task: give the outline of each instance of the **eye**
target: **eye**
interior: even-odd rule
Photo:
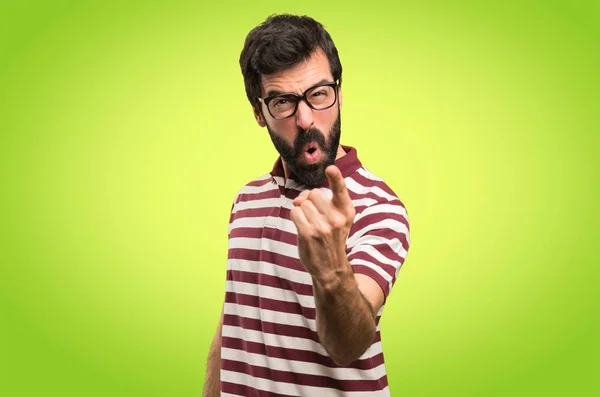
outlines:
[[[288,105],[289,101],[287,99],[283,98],[277,98],[273,100],[273,106],[278,107],[279,107],[283,106]]]

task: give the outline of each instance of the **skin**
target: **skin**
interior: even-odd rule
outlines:
[[[318,189],[305,190],[294,200],[291,218],[298,230],[298,247],[300,261],[312,277],[316,311],[317,332],[320,341],[337,365],[348,365],[359,358],[373,342],[376,328],[375,317],[384,301],[383,291],[372,278],[359,274],[354,274],[346,255],[346,242],[356,214],[341,172],[334,164],[326,168],[326,176],[333,194],[330,200]],[[266,108],[253,110],[256,121],[262,128],[267,126],[292,146],[298,130],[317,128],[325,134],[327,138],[343,102],[341,88],[339,94],[339,106],[315,112],[304,101],[300,101],[296,114],[288,119],[278,120],[273,119]],[[272,90],[301,95],[308,88],[325,79],[329,81],[333,80],[326,55],[319,49],[306,61],[292,68],[264,76],[262,80],[263,97]],[[219,396],[218,381],[219,377],[222,315],[217,332],[211,346],[207,368],[204,397]],[[336,160],[346,155],[342,147],[338,146]],[[285,177],[289,177],[289,167],[283,162]]]
[[[207,361],[207,365],[205,377],[205,381],[203,391],[203,397],[220,397],[220,371],[221,349],[221,338],[223,319],[224,315],[222,311],[218,326],[212,343],[210,347]]]
[[[325,171],[331,186],[338,186],[340,189],[332,189],[334,194],[332,200],[327,199],[320,190],[316,189],[303,191],[294,202],[295,207],[292,213],[292,218],[299,231],[299,250],[302,263],[312,275],[318,290],[329,291],[333,288],[342,285],[347,288],[359,290],[369,303],[376,314],[384,300],[383,292],[377,283],[368,276],[358,274],[354,275],[345,255],[346,241],[355,213],[343,179],[337,166],[329,166]],[[339,105],[325,110],[315,111],[301,100],[295,115],[282,121],[273,119],[264,105],[262,109],[253,109],[256,121],[262,127],[268,126],[292,146],[299,128],[305,130],[315,127],[324,132],[328,140],[330,131],[343,103],[343,95],[340,87],[339,92]],[[272,90],[295,93],[299,95],[307,89],[323,79],[333,81],[328,60],[324,52],[319,49],[306,61],[290,69],[277,72],[262,78],[263,95]],[[340,144],[338,147],[336,159],[341,158],[345,153]],[[316,240],[327,238],[327,244],[317,244]],[[286,179],[289,174],[288,166],[283,162]],[[317,230],[322,233],[313,235]],[[305,224],[305,218],[310,227]]]
[[[305,131],[315,127],[327,135],[325,139],[329,139],[329,132],[333,125],[343,102],[343,95],[340,87],[338,99],[340,106],[333,106],[328,109],[317,111],[312,110],[304,101],[300,101],[295,115],[283,120],[276,120],[272,118],[266,106],[262,104],[262,109],[252,108],[257,123],[262,127],[269,126],[279,137],[284,139],[292,147],[299,128]],[[281,71],[262,77],[262,97],[266,96],[270,91],[277,91],[301,95],[304,91],[322,80],[333,81],[327,58],[323,51],[319,50],[306,61],[293,68]],[[344,149],[338,145],[336,159],[345,155]],[[289,168],[284,160],[283,165],[286,177],[289,175]]]
[[[329,166],[326,170],[326,175],[333,193],[332,200],[328,199],[321,191],[316,189],[302,192],[294,201],[291,217],[298,230],[298,245],[300,261],[312,276],[316,310],[317,332],[321,342],[336,364],[347,365],[359,358],[372,343],[376,329],[375,316],[384,301],[383,292],[377,283],[369,277],[361,274],[354,274],[346,256],[346,241],[355,216],[355,212],[341,172],[336,166]]]

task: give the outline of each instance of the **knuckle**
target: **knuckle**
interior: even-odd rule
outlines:
[[[307,200],[303,201],[300,205],[300,207],[304,209],[308,208],[311,204],[309,200]]]
[[[311,227],[312,228],[307,228],[304,232],[304,237],[308,239],[315,239],[319,236],[318,235],[317,231],[313,228]]]
[[[326,224],[325,224],[318,226],[318,231],[320,236],[329,236],[332,232],[332,227]]]
[[[351,222],[355,217],[356,215],[356,211],[354,207],[351,207],[348,211],[348,217],[350,220]]]
[[[309,198],[311,199],[318,198],[320,193],[321,193],[320,190],[316,189],[312,189],[308,195]]]
[[[338,213],[335,213],[330,216],[329,222],[330,221],[332,227],[336,229],[340,228],[346,225],[347,221],[347,219],[342,215]]]

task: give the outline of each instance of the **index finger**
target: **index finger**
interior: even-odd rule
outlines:
[[[334,165],[332,165],[326,168],[326,175],[329,182],[330,188],[333,194],[332,201],[335,206],[340,209],[345,209],[353,206],[347,189],[346,184],[339,168]]]

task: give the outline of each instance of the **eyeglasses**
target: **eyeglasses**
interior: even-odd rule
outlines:
[[[298,105],[301,100],[305,101],[310,108],[314,110],[324,110],[330,108],[336,103],[338,92],[337,88],[339,82],[337,79],[335,82],[316,85],[306,90],[301,96],[294,94],[281,94],[264,98],[258,98],[258,100],[266,105],[272,117],[277,120],[281,120],[291,117],[297,112]]]

